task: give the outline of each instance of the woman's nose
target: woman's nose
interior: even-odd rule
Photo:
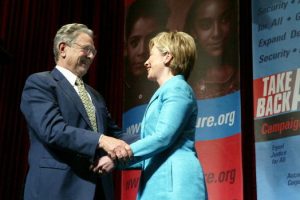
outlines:
[[[149,64],[147,59],[144,64],[144,65],[146,68]]]

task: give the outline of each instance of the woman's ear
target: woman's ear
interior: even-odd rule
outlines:
[[[166,66],[170,65],[171,62],[173,58],[172,54],[171,54],[167,52],[165,56],[164,57],[164,61],[163,62]]]

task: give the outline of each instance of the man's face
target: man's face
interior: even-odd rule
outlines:
[[[198,41],[200,46],[208,55],[213,56],[222,56],[227,40],[228,42],[228,37],[230,33],[231,26],[230,22],[231,16],[230,10],[228,8],[228,0],[204,0],[198,8],[194,24],[194,36]]]
[[[142,75],[146,73],[146,68],[145,70],[144,64],[149,55],[149,49],[148,44],[150,39],[158,32],[159,28],[157,24],[154,19],[148,18],[141,18],[136,21],[130,34],[127,41],[127,53],[129,64],[129,69],[133,76],[138,76]]]
[[[64,67],[68,69],[72,72],[79,77],[81,77],[86,74],[96,54],[94,50],[95,50],[93,39],[88,35],[84,33],[81,33],[70,45],[66,45],[65,50],[66,54]]]

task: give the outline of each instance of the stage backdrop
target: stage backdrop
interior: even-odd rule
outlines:
[[[197,97],[199,110],[196,126],[196,147],[199,159],[203,166],[210,200],[243,200],[243,187],[241,145],[241,122],[239,61],[238,38],[238,2],[229,0],[193,1],[160,0],[156,1],[131,0],[127,1],[125,27],[125,81],[123,127],[131,134],[139,134],[141,121],[146,106],[157,86],[146,79],[146,72],[143,64],[148,57],[148,40],[158,32],[167,29],[182,30],[191,34],[196,40],[198,51],[198,61],[195,66],[188,81],[193,88]],[[121,190],[121,199],[126,200],[135,199],[138,186],[139,169],[131,171],[122,171],[121,176],[122,181]]]
[[[289,200],[300,199],[300,161],[299,157],[300,147],[300,114],[299,110],[300,92],[299,88],[300,86],[300,26],[300,1],[290,1],[254,0],[252,3],[252,10],[253,20],[252,24],[253,44],[253,65],[254,113],[256,161],[257,199],[262,200],[267,199],[278,200],[285,199]]]

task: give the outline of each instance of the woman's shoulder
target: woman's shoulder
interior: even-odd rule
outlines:
[[[162,89],[160,92],[162,98],[174,96],[183,96],[188,97],[192,99],[194,98],[194,94],[192,89],[190,85],[186,82],[184,78],[179,78],[175,76],[175,77],[166,84],[165,87],[161,88]]]

